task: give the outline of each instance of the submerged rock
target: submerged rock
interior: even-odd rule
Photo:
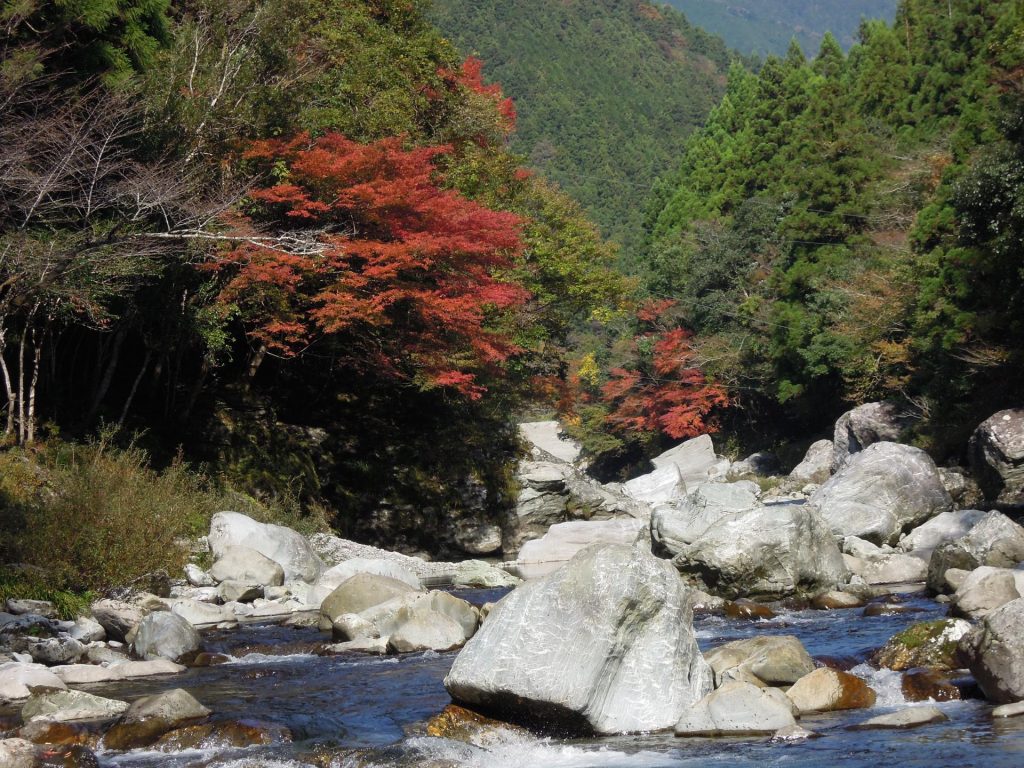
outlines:
[[[855,730],[890,729],[907,729],[945,721],[949,719],[942,711],[933,706],[923,706],[904,709],[891,713],[875,717],[853,726]]]
[[[904,674],[901,681],[901,690],[905,699],[909,702],[934,701],[952,701],[961,699],[960,689],[941,673],[930,669],[916,669]]]
[[[913,447],[889,442],[878,442],[851,457],[840,470],[811,496],[810,503],[817,508],[836,536],[856,536],[878,544],[896,544],[902,533],[952,508],[952,500],[942,484],[936,465],[925,452]]]
[[[558,571],[516,589],[496,605],[478,633],[460,653],[444,683],[455,702],[514,721],[525,721],[578,731],[606,734],[666,729],[676,724],[683,711],[711,689],[711,672],[696,646],[687,591],[671,565],[642,548],[600,543],[584,550]]]
[[[725,684],[688,709],[675,726],[675,735],[681,736],[755,735],[772,733],[796,725],[791,705],[785,694],[778,690],[761,688],[746,682],[731,681]]]

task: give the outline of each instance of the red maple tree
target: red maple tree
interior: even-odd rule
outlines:
[[[385,376],[412,380],[424,387],[448,387],[475,399],[485,391],[479,375],[519,351],[508,337],[488,326],[489,313],[521,305],[529,297],[525,289],[496,277],[521,249],[520,219],[512,214],[493,211],[439,186],[434,160],[448,151],[446,147],[404,148],[399,137],[362,145],[336,133],[313,139],[309,136],[254,142],[244,155],[277,182],[252,191],[243,223],[262,233],[286,234],[301,230],[304,241],[314,240],[315,248],[286,248],[252,238],[219,257],[212,266],[227,276],[220,298],[240,307],[250,335],[282,355],[296,355],[313,344],[334,340],[332,350],[350,365]]]
[[[684,439],[717,431],[714,415],[715,411],[728,405],[729,399],[725,390],[709,380],[694,362],[695,352],[690,343],[691,334],[681,327],[668,330],[654,330],[641,335],[634,346],[637,351],[642,347],[650,348],[649,360],[638,360],[634,367],[610,369],[610,379],[602,387],[603,400],[612,408],[606,420],[614,430],[625,432],[662,432],[674,439]],[[671,307],[671,302],[660,302],[641,307],[637,314],[641,322],[654,324],[662,313]]]

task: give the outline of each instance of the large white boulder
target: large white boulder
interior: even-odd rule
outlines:
[[[732,483],[705,483],[696,487],[679,503],[659,505],[653,510],[651,520],[651,534],[654,545],[671,555],[678,553],[682,547],[697,540],[713,525],[729,515],[756,509],[759,505],[759,488],[749,480]]]
[[[523,422],[519,426],[520,435],[530,444],[566,463],[571,463],[580,457],[581,450],[580,445],[562,434],[560,425],[557,421]]]
[[[678,468],[674,463],[632,479],[623,484],[623,489],[626,494],[639,501],[652,505],[675,501],[684,498],[686,491],[686,487],[683,481]]]
[[[689,575],[706,591],[724,597],[779,597],[802,591],[812,593],[832,589],[848,580],[848,572],[841,553],[826,524],[812,507],[798,504],[774,504],[723,516],[691,543],[680,546],[671,561],[680,571]]]
[[[749,735],[773,733],[780,729],[795,725],[793,706],[781,690],[770,688],[762,688],[750,683],[741,681],[730,681],[710,694],[683,713],[675,728],[676,736],[702,736]]]
[[[877,543],[897,544],[901,534],[952,508],[952,500],[942,484],[936,465],[925,452],[913,447],[889,442],[877,442],[851,457],[837,473],[814,493],[810,499],[837,537],[855,536]]]
[[[942,544],[956,540],[966,535],[987,513],[977,510],[951,510],[940,514],[905,534],[899,540],[898,548],[905,552],[929,553]]]
[[[652,462],[657,470],[672,465],[677,467],[683,482],[688,485],[724,478],[728,473],[730,466],[729,461],[716,455],[711,437],[706,434],[686,441],[654,458]]]
[[[316,581],[323,569],[323,564],[306,538],[294,530],[278,525],[260,523],[240,513],[226,511],[215,514],[212,519],[208,539],[210,547],[215,559],[221,559],[230,547],[249,547],[282,566],[285,581],[299,580],[311,583]]]
[[[201,644],[200,636],[194,627],[184,618],[172,612],[166,611],[153,612],[145,617],[139,626],[132,645],[135,654],[145,660],[165,659],[176,661],[198,650]]]
[[[317,588],[326,589],[328,594],[357,573],[367,573],[385,577],[406,583],[414,590],[421,590],[423,586],[419,578],[407,568],[396,562],[381,559],[353,558],[330,568],[323,573],[316,584]]]
[[[571,521],[552,525],[543,537],[526,542],[521,549],[515,566],[520,576],[526,579],[538,578],[552,572],[570,560],[584,548],[596,543],[610,543],[630,545],[635,541],[639,533],[647,527],[646,521],[630,518],[621,518],[611,520],[589,521]]]
[[[230,546],[223,550],[208,574],[217,582],[231,581],[270,586],[279,586],[284,583],[284,570],[280,564],[256,550],[246,546]]]
[[[712,689],[711,672],[696,646],[688,592],[669,563],[653,556],[645,547],[598,543],[580,552],[565,566],[547,576],[520,586],[496,605],[476,635],[459,654],[444,684],[455,701],[512,719],[603,734],[659,730],[673,727],[685,710]]]
[[[1024,700],[1024,598],[1019,598],[1005,604],[987,615],[981,625],[960,640],[960,650],[967,658],[968,666],[988,700],[998,703],[1008,703]]]
[[[904,413],[897,405],[887,402],[874,402],[861,405],[842,415],[837,421],[834,428],[832,469],[835,473],[846,463],[849,457],[878,442],[897,442],[904,430],[913,423],[913,418]]]
[[[829,440],[818,440],[810,446],[801,462],[790,472],[789,478],[797,482],[805,484],[811,483],[818,484],[826,482],[831,474],[833,454],[833,442]]]
[[[58,690],[34,693],[23,706],[21,712],[23,721],[27,723],[36,721],[57,722],[92,721],[109,720],[115,718],[127,710],[129,705],[123,701],[110,699],[75,690]]]
[[[971,467],[988,500],[1004,508],[1017,509],[1024,508],[1024,407],[998,412],[982,423],[972,436],[969,445],[969,456]]]
[[[66,685],[53,671],[40,664],[16,662],[8,662],[0,664],[0,700],[14,701],[27,698],[31,694],[30,688],[42,688],[65,689]]]

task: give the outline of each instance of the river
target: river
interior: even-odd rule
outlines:
[[[286,727],[294,737],[291,743],[242,749],[194,749],[170,754],[162,752],[99,753],[102,765],[123,768],[326,768],[414,767],[431,768],[589,768],[656,768],[661,766],[746,767],[900,766],[1016,768],[1024,764],[1024,717],[993,722],[990,705],[977,699],[938,704],[950,721],[909,731],[851,731],[848,726],[905,704],[898,673],[874,670],[863,663],[869,653],[911,623],[945,616],[946,607],[922,595],[904,595],[906,613],[866,618],[859,609],[844,611],[781,610],[775,620],[746,621],[704,616],[694,622],[703,649],[755,634],[795,634],[814,657],[828,657],[867,678],[879,695],[875,709],[804,717],[800,723],[823,737],[795,743],[771,743],[768,738],[680,739],[668,734],[582,739],[544,739],[508,732],[482,748],[423,735],[423,723],[450,702],[441,683],[456,654],[430,652],[399,657],[324,657],[301,651],[323,638],[315,629],[252,627],[206,635],[206,648],[232,656],[230,663],[191,670],[172,678],[90,686],[92,692],[125,700],[176,686],[189,690],[221,719],[249,719]],[[500,595],[479,591],[462,595],[480,603]]]

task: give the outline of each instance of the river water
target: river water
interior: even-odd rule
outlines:
[[[795,634],[814,657],[826,658],[868,678],[880,696],[874,709],[806,717],[799,722],[822,737],[797,743],[772,743],[766,738],[718,739],[679,739],[669,734],[587,739],[541,739],[512,732],[500,733],[485,748],[423,736],[423,723],[450,702],[441,683],[456,654],[425,653],[398,657],[324,657],[293,651],[324,638],[314,629],[255,627],[206,635],[206,649],[228,653],[234,660],[224,665],[194,669],[173,678],[91,686],[93,693],[127,699],[178,686],[187,689],[214,712],[214,718],[254,720],[286,727],[294,737],[292,744],[231,750],[197,749],[171,754],[162,752],[100,753],[101,765],[122,768],[308,768],[362,768],[381,767],[467,768],[658,768],[662,766],[819,768],[837,765],[871,768],[898,766],[1017,768],[1024,765],[1024,717],[993,722],[990,705],[977,700],[938,704],[950,721],[909,731],[850,731],[849,725],[904,705],[898,673],[873,670],[863,663],[869,653],[911,623],[945,616],[945,608],[924,596],[903,596],[907,613],[866,618],[861,611],[781,611],[775,620],[747,621],[698,616],[695,625],[701,647],[707,649],[727,641],[759,634]],[[480,591],[470,597],[476,603],[496,598],[496,594]]]

